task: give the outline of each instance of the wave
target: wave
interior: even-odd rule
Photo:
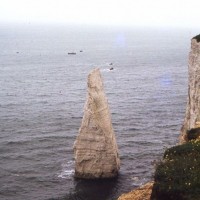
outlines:
[[[71,179],[73,176],[75,171],[74,170],[74,161],[70,160],[72,161],[68,161],[67,163],[62,164],[62,169],[60,173],[58,174],[58,178],[69,179]]]

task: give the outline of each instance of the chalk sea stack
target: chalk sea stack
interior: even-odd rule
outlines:
[[[181,131],[180,143],[183,143],[188,141],[187,134],[188,130],[189,130],[200,127],[200,35],[198,35],[191,39],[191,50],[189,54],[189,60],[188,71],[189,75],[188,82],[188,99],[186,108],[186,112],[184,122]]]
[[[111,117],[109,110],[108,102],[104,91],[102,79],[99,69],[94,69],[88,76],[88,90],[87,97],[84,110],[84,114],[81,126],[79,130],[79,133],[74,144],[75,162],[75,177],[80,178],[90,179],[103,178],[112,178],[117,176],[120,166],[120,161],[118,153],[118,149],[112,124]]]

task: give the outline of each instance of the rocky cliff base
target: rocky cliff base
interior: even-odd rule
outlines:
[[[137,189],[134,190],[126,194],[121,195],[118,199],[119,200],[150,200],[151,194],[152,192],[153,182],[149,182],[142,186]]]

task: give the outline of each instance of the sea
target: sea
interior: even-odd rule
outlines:
[[[188,70],[188,56],[190,49],[191,38],[199,33],[198,30],[187,28],[171,28],[127,27],[107,26],[35,24],[28,23],[26,24],[0,24],[0,199],[7,200],[115,200],[122,194],[136,188],[149,181],[153,180],[156,165],[162,158],[163,152],[168,148],[177,144],[185,113],[187,98]],[[100,68],[112,118],[112,122],[118,145],[121,164],[119,175],[116,179],[100,180],[83,180],[74,178],[74,158],[73,145],[78,134],[84,112],[87,90],[87,77],[90,71],[95,68]]]

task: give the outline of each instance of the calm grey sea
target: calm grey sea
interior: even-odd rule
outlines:
[[[165,148],[173,146],[177,143],[180,130],[184,115],[187,97],[187,62],[191,37],[199,33],[185,28],[180,30],[172,29],[127,28],[76,26],[19,25],[5,25],[0,25],[0,200],[20,200],[24,199],[33,200],[115,200],[119,195],[132,189],[152,179],[154,170],[154,161],[160,159]],[[113,126],[115,131],[121,158],[121,166],[119,178],[111,180],[91,181],[77,180],[73,178],[74,169],[73,146],[81,121],[86,94],[86,86],[87,74],[95,67],[99,67],[101,70],[112,116]],[[109,71],[110,63],[113,63],[114,70]],[[68,55],[68,52],[76,52],[76,55]]]

